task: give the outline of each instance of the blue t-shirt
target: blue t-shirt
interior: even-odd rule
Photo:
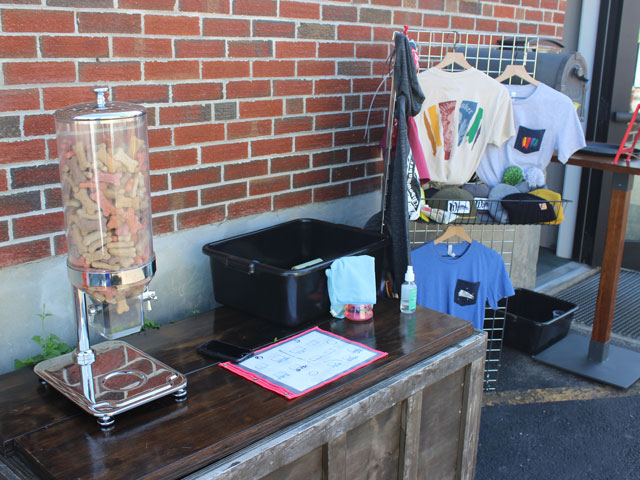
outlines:
[[[498,300],[515,294],[503,260],[499,253],[477,242],[468,243],[464,242],[450,245],[442,243],[437,245],[431,242],[412,250],[412,260],[417,288],[417,303],[422,306],[458,317],[473,323],[475,328],[479,330],[483,329],[485,304],[488,302],[491,308],[496,309]]]

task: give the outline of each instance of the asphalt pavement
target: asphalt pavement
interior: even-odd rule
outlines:
[[[625,390],[601,384],[537,362],[528,355],[505,346],[503,352],[495,391],[484,393],[476,473],[476,480],[578,479],[583,480],[640,480],[640,381]],[[640,351],[640,343],[624,342],[624,346]],[[572,332],[588,335],[588,330],[572,327]]]

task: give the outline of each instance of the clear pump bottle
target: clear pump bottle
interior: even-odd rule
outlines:
[[[400,310],[403,313],[412,313],[416,310],[417,290],[417,286],[414,281],[415,277],[412,265],[408,265],[405,277],[405,281],[401,287]]]

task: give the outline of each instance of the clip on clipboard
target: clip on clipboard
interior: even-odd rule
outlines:
[[[365,366],[389,354],[315,327],[297,335],[256,351],[252,357],[237,363],[227,362],[221,363],[220,366],[286,398],[291,399],[301,396]]]

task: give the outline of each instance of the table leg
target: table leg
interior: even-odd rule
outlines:
[[[631,189],[633,182],[633,177],[624,174],[614,173],[613,178],[613,185],[602,266],[591,340],[589,347],[589,359],[596,361],[603,361],[607,359],[609,343],[613,321],[616,295],[624,247],[626,226],[628,217]]]

